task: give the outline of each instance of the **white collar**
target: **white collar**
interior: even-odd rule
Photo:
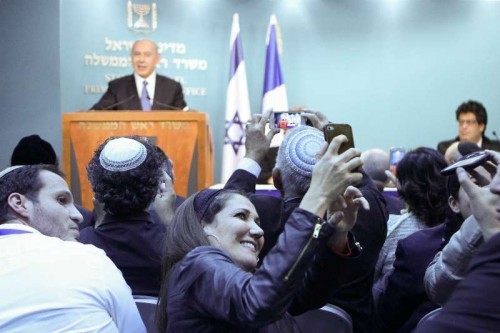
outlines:
[[[39,231],[30,226],[24,224],[16,223],[3,223],[1,224],[0,225],[0,229],[10,229],[26,231],[32,233],[42,234]]]

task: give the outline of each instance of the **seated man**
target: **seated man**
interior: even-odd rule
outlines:
[[[78,233],[77,225],[83,218],[74,206],[72,196],[65,181],[54,166],[41,165],[9,167],[0,173],[0,279],[4,285],[1,291],[0,332],[142,332],[146,331],[131,294],[120,272],[104,253],[94,247],[61,240],[69,237],[74,238]]]
[[[492,140],[485,136],[485,134],[487,123],[487,111],[481,103],[474,101],[469,101],[461,104],[456,111],[456,119],[458,123],[459,136],[452,140],[443,141],[438,144],[437,150],[444,156],[447,149],[453,142],[460,141],[468,141],[478,145],[482,149],[488,149],[500,151],[500,142]]]
[[[389,214],[400,215],[402,210],[405,208],[404,203],[399,197],[384,193],[384,189],[389,181],[388,177],[385,171],[390,169],[389,155],[386,151],[379,149],[370,149],[363,152],[360,159],[363,161],[363,169],[373,181],[379,191],[383,194],[387,204],[387,209]]]
[[[40,137],[39,135],[34,134],[22,138],[13,150],[11,158],[11,166],[22,165],[48,164],[58,166],[59,162],[56,153],[51,144]],[[80,227],[92,219],[92,212],[80,205],[76,204],[75,205],[83,217],[83,222],[78,226]]]
[[[165,160],[161,153],[151,143],[136,137],[110,138],[97,149],[87,168],[88,176],[97,201],[103,204],[105,213],[102,222],[97,228],[87,227],[81,231],[80,242],[87,244],[92,244],[104,250],[108,256],[122,272],[125,279],[130,286],[134,295],[142,295],[157,296],[159,292],[161,272],[161,258],[167,221],[160,223],[153,221],[152,217],[147,210],[151,203],[158,199],[160,204],[167,205],[163,211],[173,209],[175,195],[171,196],[171,181],[168,187],[164,186],[169,177],[164,170]],[[160,217],[164,217],[166,213],[162,213]]]

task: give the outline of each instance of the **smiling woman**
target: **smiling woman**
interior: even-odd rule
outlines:
[[[263,230],[259,226],[259,217],[254,206],[246,196],[234,190],[203,190],[187,199],[176,211],[167,233],[163,261],[163,276],[157,312],[158,332],[300,332],[290,313],[298,314],[325,304],[331,292],[342,283],[338,272],[347,272],[350,260],[345,260],[337,251],[343,251],[345,255],[357,255],[353,239],[348,237],[345,230],[346,224],[354,224],[356,214],[347,214],[358,209],[346,188],[360,181],[361,174],[352,171],[360,166],[359,152],[352,149],[337,156],[338,147],[346,138],[342,136],[334,139],[314,168],[310,187],[300,204],[287,220],[284,231],[258,268],[258,256],[264,244]],[[345,197],[347,208],[336,212],[333,206],[340,194]],[[332,210],[328,222],[323,220],[328,206]],[[333,247],[329,244],[342,245]]]

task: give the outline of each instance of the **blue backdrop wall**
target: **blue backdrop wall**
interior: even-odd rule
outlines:
[[[150,31],[136,31],[137,13],[129,14],[127,0],[82,0],[66,1],[2,0],[0,4],[0,35],[4,45],[0,65],[2,72],[3,130],[0,135],[4,148],[0,162],[5,167],[13,147],[22,136],[36,132],[50,140],[61,151],[60,113],[90,108],[99,98],[110,79],[131,73],[128,57],[132,40],[149,37],[160,43],[163,58],[157,72],[182,81],[189,107],[209,113],[215,148],[215,179],[220,180],[226,92],[229,70],[229,38],[233,13],[239,12],[252,112],[259,113],[263,86],[266,32],[270,14],[276,14],[281,28],[283,47],[281,62],[290,105],[304,105],[323,112],[333,121],[347,122],[353,125],[356,145],[361,148],[403,146],[409,149],[419,146],[435,147],[439,140],[455,137],[457,130],[453,112],[461,102],[470,99],[480,100],[489,110],[488,136],[494,130],[500,131],[500,42],[500,2],[481,0],[156,0],[156,28],[152,28],[151,11],[145,18]],[[135,4],[151,4],[152,1],[135,0]]]

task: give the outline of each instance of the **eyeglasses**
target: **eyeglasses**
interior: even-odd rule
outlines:
[[[477,124],[477,120],[473,119],[467,119],[465,120],[458,120],[458,122],[460,126],[464,125],[464,124],[469,126],[470,125]]]

